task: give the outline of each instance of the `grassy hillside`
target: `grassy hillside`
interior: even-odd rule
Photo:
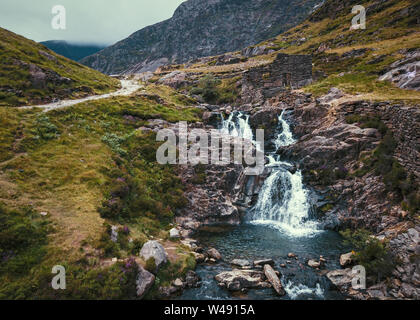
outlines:
[[[74,98],[94,94],[106,93],[119,87],[118,81],[80,64],[56,54],[42,45],[4,29],[0,27],[0,106],[16,106],[30,104],[40,104],[48,102],[55,98]]]
[[[389,70],[389,66],[394,62],[403,58],[406,53],[420,48],[420,2],[415,0],[363,1],[347,1],[329,0],[324,5],[302,24],[275,38],[263,43],[270,45],[278,51],[291,54],[311,54],[314,58],[314,70],[320,79],[307,89],[317,95],[326,93],[330,87],[335,86],[351,94],[363,94],[366,99],[420,101],[420,92],[400,89],[387,82],[378,81],[379,76]],[[350,30],[352,18],[351,8],[357,4],[362,4],[366,9],[366,30]]]
[[[153,132],[138,130],[152,119],[159,118],[171,122],[182,120],[193,122],[199,120],[200,110],[188,107],[192,102],[169,88],[153,85],[146,96],[138,94],[130,97],[118,97],[79,104],[70,108],[53,111],[46,114],[39,110],[18,110],[14,108],[0,108],[0,204],[0,220],[0,244],[8,244],[0,247],[0,258],[3,262],[0,268],[0,299],[46,298],[50,299],[79,298],[94,299],[135,298],[133,275],[137,272],[127,267],[131,259],[136,258],[143,243],[150,238],[161,238],[167,248],[171,263],[164,268],[159,276],[162,283],[192,267],[195,261],[182,245],[168,241],[168,233],[175,209],[184,204],[183,187],[173,166],[164,166],[157,164],[155,158],[157,143]],[[54,291],[49,288],[52,265],[66,266],[69,288],[63,291]],[[120,227],[118,243],[110,241],[110,224]],[[157,103],[152,92],[161,92],[161,97]],[[114,257],[121,259],[117,264],[111,262]],[[16,242],[10,242],[11,238],[20,239]],[[45,217],[40,212],[48,212]]]

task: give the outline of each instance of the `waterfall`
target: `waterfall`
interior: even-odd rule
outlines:
[[[319,232],[315,221],[309,220],[309,214],[308,191],[304,188],[300,169],[293,173],[287,170],[294,166],[290,163],[285,161],[281,161],[279,156],[274,153],[266,155],[269,163],[265,165],[272,170],[271,173],[265,181],[259,193],[258,200],[254,207],[250,209],[250,223],[266,225],[275,228],[292,236],[305,236]],[[220,130],[223,133],[235,137],[239,137],[250,140],[256,143],[253,137],[252,129],[249,124],[249,115],[236,111],[231,113],[227,119],[223,121]],[[279,133],[274,141],[276,151],[280,148],[293,144],[296,142],[291,131],[290,126],[284,118],[285,113],[284,109],[278,119]]]
[[[282,130],[278,135],[276,140],[275,141],[276,150],[277,150],[281,147],[287,146],[292,144],[296,142],[290,129],[290,127],[288,123],[284,120],[284,115],[285,111],[284,109],[278,119],[280,124],[282,128]]]
[[[278,155],[270,153],[267,157],[269,161],[266,167],[270,167],[272,171],[268,178],[265,181],[260,191],[256,205],[250,211],[250,222],[254,224],[261,224],[273,227],[292,236],[304,236],[316,233],[318,232],[317,223],[309,220],[309,214],[308,191],[303,187],[302,174],[299,169],[294,173],[289,172],[288,168],[292,167],[292,164],[280,160]],[[290,145],[296,142],[290,129],[289,125],[284,119],[284,109],[278,119],[281,130],[274,142],[276,149]]]
[[[222,125],[221,132],[229,135],[235,137],[241,137],[241,138],[253,141],[253,135],[252,130],[249,124],[249,116],[241,112],[232,112],[229,116],[227,120],[223,120]]]

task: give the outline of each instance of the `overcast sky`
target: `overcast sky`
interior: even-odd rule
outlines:
[[[71,42],[104,44],[109,45],[125,38],[134,32],[146,26],[162,21],[171,17],[176,9],[184,0],[0,0],[0,26],[36,41],[55,40],[66,40]],[[50,24],[54,16],[51,12],[54,5],[63,5],[66,10],[66,30],[54,30]]]

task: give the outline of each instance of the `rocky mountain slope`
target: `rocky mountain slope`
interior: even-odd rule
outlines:
[[[82,60],[82,63],[107,74],[138,73],[145,71],[154,71],[158,66],[173,63],[182,63],[194,58],[218,54],[225,52],[234,51],[277,35],[300,22],[311,12],[319,0],[220,0],[190,0],[181,4],[170,19],[138,31],[126,39],[95,54]]]
[[[75,44],[69,43],[65,41],[55,40],[48,41],[40,42],[40,43],[56,53],[73,60],[76,61],[82,60],[81,59],[96,53],[104,49],[106,46],[83,44]]]
[[[0,106],[16,106],[28,104],[41,104],[56,99],[77,97],[108,92],[119,87],[118,81],[78,63],[63,57],[46,48],[42,45],[4,29],[0,28]]]
[[[420,247],[418,241],[420,200],[419,107],[420,103],[418,66],[419,60],[419,1],[361,1],[367,10],[367,29],[351,31],[352,7],[357,2],[330,0],[303,23],[275,38],[237,52],[199,59],[185,64],[160,68],[149,81],[170,85],[209,104],[204,122],[217,118],[217,112],[224,113],[234,110],[241,110],[250,114],[250,122],[255,129],[262,126],[270,133],[281,110],[288,109],[297,143],[278,151],[282,158],[297,163],[304,175],[305,184],[319,195],[316,205],[316,216],[325,228],[337,230],[353,230],[367,229],[373,242],[364,248],[354,249],[359,263],[369,266],[368,290],[351,290],[351,268],[330,272],[329,279],[344,293],[358,299],[418,299],[420,295],[418,288],[420,276],[418,267]],[[198,225],[231,219],[233,224],[238,223],[238,209],[243,212],[244,205],[258,196],[264,176],[236,187],[231,179],[223,178],[225,184],[214,190],[217,185],[213,178],[224,173],[210,167],[206,170],[210,177],[199,191],[210,189],[223,199],[218,210],[208,210],[195,199],[178,221],[189,233]],[[282,78],[275,66],[281,53],[311,55],[314,66],[313,82],[299,90],[293,90],[277,80]],[[228,169],[229,177],[238,177],[238,169]],[[229,189],[239,193],[226,195],[223,191],[227,184]],[[392,269],[387,269],[390,265],[388,259],[393,261]],[[227,211],[226,204],[234,204]],[[212,104],[226,105],[218,108]]]
[[[165,298],[197,285],[197,277],[192,270],[199,263],[217,264],[221,254],[191,239],[200,227],[238,225],[247,209],[254,204],[269,172],[253,178],[244,177],[242,165],[163,166],[156,163],[156,131],[165,128],[177,128],[177,121],[188,121],[191,129],[215,130],[223,117],[238,109],[249,115],[249,122],[253,129],[264,128],[267,141],[279,130],[278,117],[285,109],[296,143],[279,149],[278,154],[295,165],[290,170],[301,170],[305,186],[313,196],[311,214],[324,228],[340,231],[348,229],[353,238],[355,230],[367,229],[367,236],[341,269],[329,260],[317,263],[316,272],[349,297],[360,299],[420,299],[419,242],[420,223],[419,112],[420,98],[412,65],[417,63],[419,43],[418,1],[360,1],[368,10],[367,30],[350,30],[352,0],[330,0],[309,18],[295,28],[257,45],[236,52],[200,58],[187,63],[162,67],[156,72],[142,75],[144,87],[130,96],[91,101],[46,113],[39,110],[0,108],[0,269],[0,299],[90,299]],[[368,290],[351,290],[351,262],[368,266]],[[68,290],[50,290],[51,267],[58,264],[65,265],[68,272]],[[281,61],[288,61],[286,54],[300,54],[289,62],[284,75]],[[399,85],[403,75],[414,74],[407,86]],[[306,66],[312,63],[314,68],[312,83]],[[292,71],[297,72],[297,81],[287,81]],[[13,77],[9,74],[2,78],[12,83]],[[19,41],[11,47],[19,48]],[[390,73],[391,78],[380,79]]]

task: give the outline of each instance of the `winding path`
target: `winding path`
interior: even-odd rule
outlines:
[[[137,80],[120,80],[121,84],[121,89],[111,93],[100,95],[94,95],[79,99],[73,99],[63,100],[55,102],[49,104],[28,106],[19,107],[23,109],[39,108],[43,109],[44,112],[48,112],[52,110],[59,109],[75,105],[83,102],[95,100],[104,99],[116,96],[127,96],[133,93],[142,87]]]

